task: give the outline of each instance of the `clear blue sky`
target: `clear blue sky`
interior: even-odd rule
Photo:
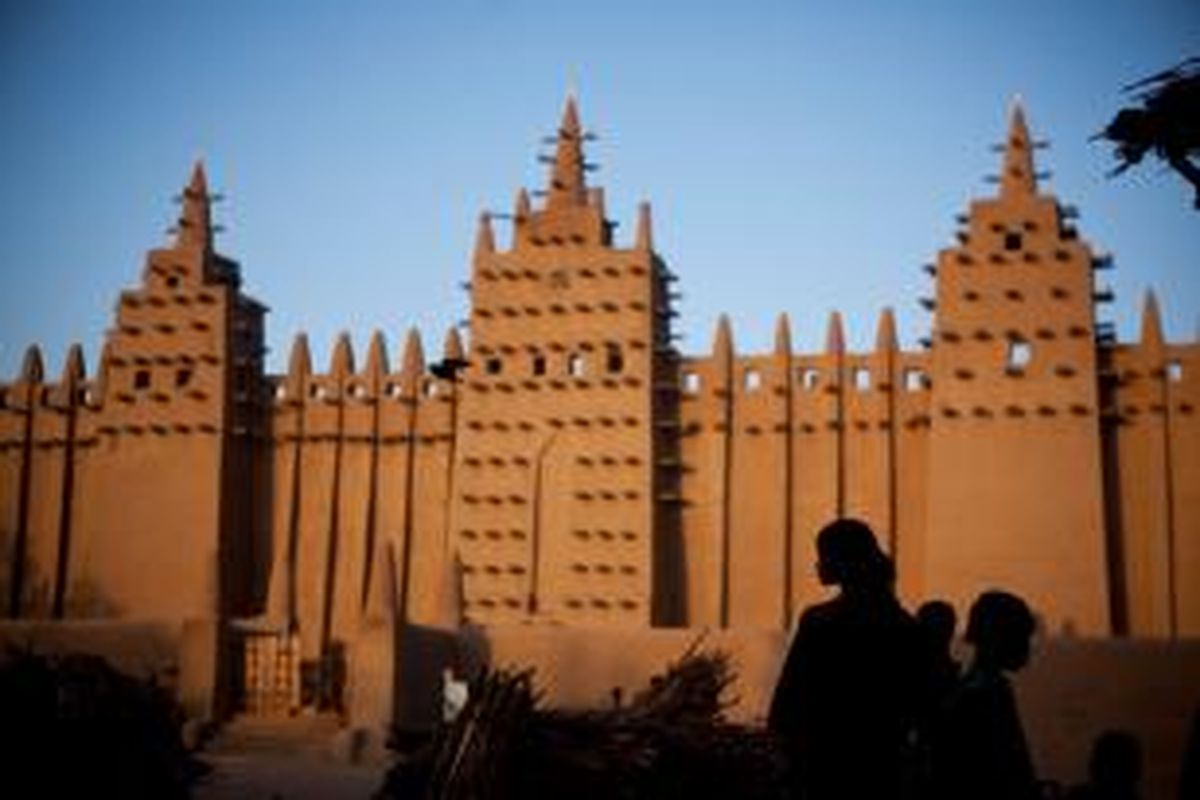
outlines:
[[[540,137],[554,130],[568,84],[577,82],[585,124],[603,137],[592,148],[612,213],[629,236],[636,202],[653,202],[658,248],[682,278],[684,349],[706,352],[718,312],[730,313],[739,351],[765,349],[778,311],[790,312],[797,349],[817,349],[829,310],[842,310],[852,346],[867,346],[880,308],[894,305],[907,347],[929,326],[915,299],[931,288],[918,267],[951,241],[954,214],[985,191],[1012,95],[1023,96],[1034,134],[1052,140],[1039,165],[1054,172],[1050,188],[1081,210],[1084,237],[1117,256],[1116,304],[1104,312],[1130,338],[1145,287],[1158,290],[1171,339],[1192,339],[1200,316],[1200,218],[1182,181],[1154,166],[1109,181],[1109,150],[1088,140],[1121,104],[1120,86],[1200,52],[1200,4],[1194,0],[943,2],[532,2],[521,0],[360,3],[4,0],[0,16],[0,375],[13,376],[28,341],[45,345],[49,369],[57,374],[68,341],[83,341],[91,370],[118,291],[138,279],[145,250],[162,242],[193,158],[204,155],[212,184],[223,193],[221,250],[242,262],[247,289],[270,306],[271,366],[281,366],[293,334],[307,329],[321,364],[338,329],[351,330],[360,358],[372,328],[385,330],[395,356],[403,330],[416,323],[430,346],[465,312],[464,280],[477,213],[510,208],[516,188],[543,183],[535,158]]]

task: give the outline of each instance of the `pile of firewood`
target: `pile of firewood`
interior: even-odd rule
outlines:
[[[491,671],[473,684],[467,704],[455,720],[439,729],[425,749],[403,756],[388,775],[379,798],[426,798],[445,800],[558,797],[586,800],[593,798],[661,798],[707,796],[782,798],[781,761],[765,732],[734,725],[725,720],[725,692],[735,678],[725,652],[698,652],[695,645],[624,707],[582,713],[540,709],[532,672]]]

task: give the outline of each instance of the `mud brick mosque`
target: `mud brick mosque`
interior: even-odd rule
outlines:
[[[83,639],[112,628],[161,637],[194,704],[234,703],[255,713],[333,701],[355,709],[412,704],[423,663],[440,659],[436,641],[467,626],[489,640],[493,656],[565,664],[582,639],[619,637],[610,661],[661,661],[660,639],[707,628],[727,637],[781,636],[804,606],[825,597],[813,571],[815,531],[837,515],[868,520],[896,561],[898,591],[908,603],[941,596],[963,608],[983,587],[1004,586],[1028,598],[1051,636],[1180,638],[1200,636],[1200,346],[1164,342],[1155,299],[1146,297],[1138,342],[1123,343],[1097,318],[1098,272],[1112,266],[1078,234],[1071,209],[1038,189],[1031,139],[1020,107],[1012,113],[995,194],[970,203],[953,243],[928,267],[936,286],[930,335],[920,350],[901,350],[890,310],[880,314],[874,350],[848,352],[837,313],[820,351],[797,351],[781,315],[771,352],[739,355],[728,319],[717,320],[711,353],[681,354],[672,335],[674,274],[654,248],[649,206],[640,206],[632,241],[617,242],[601,189],[588,186],[576,103],[566,102],[546,189],[536,203],[520,192],[507,247],[496,241],[489,216],[481,216],[471,259],[469,336],[451,329],[431,353],[412,330],[392,360],[378,332],[359,358],[343,334],[326,368],[313,366],[304,334],[295,337],[286,375],[264,369],[265,306],[242,292],[240,264],[214,251],[209,191],[201,165],[191,175],[173,243],[149,252],[137,284],[120,292],[98,365],[89,373],[74,346],[58,379],[45,375],[38,349],[30,347],[19,375],[0,386],[0,602],[8,621]],[[600,698],[616,678],[583,662],[573,676]]]

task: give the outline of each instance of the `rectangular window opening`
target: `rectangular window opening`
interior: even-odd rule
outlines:
[[[852,381],[854,386],[857,391],[868,391],[871,387],[871,371],[867,368],[860,367],[852,369]]]
[[[580,377],[584,375],[585,369],[584,360],[582,356],[578,354],[572,354],[568,357],[567,364],[567,371],[570,376],[575,377]]]
[[[761,373],[755,369],[747,369],[743,375],[743,385],[745,390],[749,392],[757,391],[761,386]]]
[[[1023,371],[1029,364],[1032,357],[1032,347],[1029,342],[1021,340],[1013,340],[1009,342],[1008,349],[1006,366],[1008,370],[1019,371]]]

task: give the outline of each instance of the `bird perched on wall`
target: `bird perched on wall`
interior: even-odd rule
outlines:
[[[453,382],[457,380],[458,373],[470,365],[469,361],[463,359],[450,357],[430,364],[429,369],[430,373],[436,377],[441,379],[448,380]]]

